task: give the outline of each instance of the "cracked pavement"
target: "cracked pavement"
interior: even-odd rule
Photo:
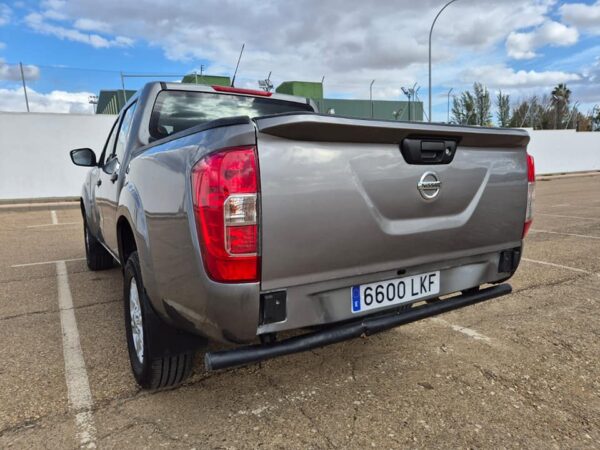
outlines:
[[[584,236],[600,237],[600,175],[538,181],[536,188],[536,213],[533,229],[578,235],[532,232],[525,242],[524,257],[535,262],[524,261],[512,281],[514,294],[440,316],[444,321],[425,320],[376,335],[254,365],[213,373],[204,372],[199,354],[192,378],[178,389],[153,393],[139,391],[130,374],[123,326],[121,269],[90,273],[85,265],[81,223],[78,209],[57,209],[58,227],[26,228],[50,223],[50,211],[0,212],[0,448],[75,448],[79,446],[73,413],[68,403],[57,296],[57,281],[55,264],[15,267],[11,265],[67,259],[68,276],[93,402],[92,412],[98,448],[323,448],[401,448],[459,447],[600,448],[600,240]],[[490,340],[473,339],[470,330]]]

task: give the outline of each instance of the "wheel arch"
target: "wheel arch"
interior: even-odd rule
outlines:
[[[137,245],[133,229],[128,219],[123,214],[117,219],[117,236],[119,256],[119,260],[122,267],[124,267],[131,253],[137,250]]]
[[[158,311],[162,312],[163,308],[160,300],[161,296],[157,290],[157,286],[151,252],[148,230],[146,214],[142,204],[141,198],[133,183],[129,182],[125,186],[121,191],[117,213],[116,227],[119,258],[120,263],[123,269],[127,262],[127,258],[133,250],[137,250],[141,270],[145,289],[153,305]]]

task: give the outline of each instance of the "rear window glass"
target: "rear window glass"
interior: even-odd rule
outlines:
[[[176,91],[161,91],[157,97],[151,117],[150,124],[150,135],[157,140],[200,124],[227,117],[242,116],[256,117],[282,113],[304,111],[313,111],[311,105],[268,98],[198,92]]]

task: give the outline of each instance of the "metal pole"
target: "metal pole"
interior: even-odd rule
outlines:
[[[530,102],[527,110],[520,125],[520,127],[524,127],[523,126],[531,109],[533,102]]]
[[[25,99],[27,112],[30,112],[29,102],[28,99],[27,88],[24,73],[22,62],[19,62],[21,77],[24,91],[24,95]]]
[[[451,87],[447,94],[447,123],[449,123],[450,105],[450,95],[453,90]]]
[[[127,100],[126,99],[125,89],[124,78],[123,72],[120,72],[121,82],[122,88],[123,106],[124,107],[126,103]]]
[[[375,81],[375,79],[373,79],[370,84],[370,89],[369,87],[370,92],[370,96],[371,114],[371,118],[375,117],[374,116],[374,111],[372,93],[372,87]]]
[[[231,87],[234,87],[235,85],[235,80],[239,66],[243,52],[245,47],[245,43],[243,43],[241,49],[233,76],[231,83]]]
[[[416,82],[413,86],[412,92],[413,100],[413,104],[412,109],[413,107],[413,112],[416,115],[415,103],[417,102],[418,94],[420,87],[421,86],[417,87],[417,83]]]
[[[432,34],[434,26],[438,18],[443,11],[451,4],[457,0],[451,0],[442,7],[435,17],[432,23],[429,34],[429,85],[428,94],[429,100],[428,98],[429,104],[429,122],[433,121],[432,120],[432,93],[431,60],[431,50]]]
[[[576,102],[570,114],[564,129],[567,129],[573,117],[573,115],[577,109],[579,102]]]

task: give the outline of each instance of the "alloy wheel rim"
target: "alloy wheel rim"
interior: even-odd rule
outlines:
[[[143,364],[144,352],[144,337],[142,313],[137,284],[134,277],[132,277],[130,283],[129,309],[130,315],[130,320],[133,344],[139,362]]]

